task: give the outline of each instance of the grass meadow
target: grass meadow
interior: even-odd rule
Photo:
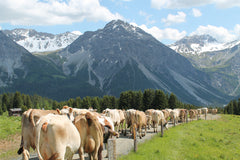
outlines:
[[[9,117],[7,112],[6,112],[1,116],[0,117],[0,140],[3,140],[8,138],[9,136],[14,135],[18,133],[20,134],[21,132],[21,117],[13,116]]]
[[[165,131],[164,136],[160,138],[160,133],[152,139],[138,146],[138,150],[136,153],[132,151],[128,155],[118,158],[121,160],[219,160],[223,159],[228,160],[240,160],[240,116],[228,115],[222,115],[220,119],[214,120],[210,120],[206,121],[204,120],[194,121],[187,124],[182,124],[171,128],[167,131]]]
[[[0,159],[3,160],[8,160],[13,159],[10,157],[16,157],[17,155],[17,151],[19,147],[20,143],[21,127],[21,117],[9,117],[7,112],[6,112],[1,116],[0,117]]]

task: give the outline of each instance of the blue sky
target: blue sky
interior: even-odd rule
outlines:
[[[29,28],[34,29],[40,32],[45,32],[57,34],[69,31],[79,31],[83,33],[86,31],[94,31],[103,27],[112,20],[117,19],[121,19],[139,27],[151,34],[160,41],[166,44],[170,44],[186,36],[197,34],[209,34],[221,42],[228,42],[240,39],[240,22],[239,18],[240,12],[240,0],[2,0],[0,3],[0,29]]]

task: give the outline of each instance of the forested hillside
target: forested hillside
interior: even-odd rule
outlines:
[[[119,99],[114,96],[110,96],[106,95],[102,97],[88,97],[90,96],[82,97],[70,98],[69,100],[60,102],[47,98],[36,95],[27,95],[19,92],[11,93],[5,93],[0,96],[0,114],[12,108],[20,108],[24,111],[30,108],[47,109],[54,109],[61,108],[66,105],[76,108],[87,108],[91,107],[98,110],[100,112],[107,108],[111,108],[128,109],[132,108],[140,110],[145,110],[151,108],[155,109],[172,108],[196,108],[198,107],[190,104],[185,104],[179,101],[177,97],[172,93],[169,95],[164,93],[162,90],[147,89],[143,91],[145,92],[139,91],[126,91],[121,93]]]

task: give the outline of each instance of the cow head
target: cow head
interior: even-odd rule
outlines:
[[[64,108],[60,110],[58,108],[57,110],[58,114],[63,115],[67,115],[69,119],[73,122],[74,121],[73,110],[71,107],[67,107],[69,108]]]

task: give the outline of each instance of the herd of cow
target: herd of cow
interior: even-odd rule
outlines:
[[[202,113],[208,113],[208,108],[185,110],[187,109],[167,109],[161,110],[149,109],[144,112],[139,110],[131,109],[125,111],[117,109],[105,109],[101,114],[92,109],[78,109],[65,106],[60,110],[51,110],[29,109],[23,113],[21,123],[22,129],[20,149],[18,150],[18,154],[22,154],[22,159],[27,160],[30,158],[29,151],[30,151],[30,147],[37,151],[38,156],[40,160],[57,160],[72,159],[73,155],[78,152],[80,159],[84,160],[84,153],[88,153],[89,159],[100,160],[102,159],[103,144],[106,144],[108,139],[113,136],[119,137],[119,133],[126,135],[127,133],[127,128],[131,128],[129,130],[130,134],[133,133],[132,128],[136,127],[138,130],[138,135],[141,139],[146,133],[147,129],[154,128],[154,132],[158,132],[157,129],[160,124],[168,129],[168,124],[169,118],[172,123],[177,123],[180,121],[184,122],[187,115],[191,120]],[[211,111],[212,115],[217,113],[217,109],[212,109]],[[144,133],[142,133],[142,128],[146,129]]]

